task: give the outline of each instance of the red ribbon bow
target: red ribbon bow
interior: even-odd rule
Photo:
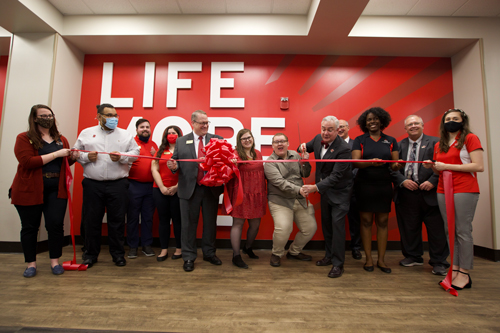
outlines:
[[[203,185],[212,187],[221,186],[229,182],[234,177],[238,178],[239,186],[235,207],[243,202],[243,190],[239,170],[231,160],[237,159],[237,155],[231,145],[225,140],[212,138],[208,144],[205,147],[206,154],[205,161],[200,164],[200,167],[207,172],[200,182]],[[225,187],[224,192],[224,205],[227,213],[229,214],[233,209],[227,190]]]

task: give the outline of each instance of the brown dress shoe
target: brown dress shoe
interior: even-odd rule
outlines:
[[[279,267],[281,265],[280,261],[280,257],[276,256],[277,255],[272,254],[270,260],[270,265],[274,267]]]
[[[286,257],[289,259],[294,259],[304,261],[311,261],[312,259],[312,257],[301,252],[299,254],[295,255],[293,255],[289,252],[288,251]]]
[[[316,264],[318,266],[327,266],[332,265],[331,258],[327,257],[325,257],[322,259],[317,261]]]
[[[336,278],[341,277],[344,272],[344,270],[343,266],[334,266],[328,274],[328,277],[332,278]]]

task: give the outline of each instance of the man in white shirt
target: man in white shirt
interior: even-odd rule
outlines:
[[[119,117],[114,107],[110,103],[97,106],[97,117],[99,125],[85,129],[80,134],[73,149],[91,151],[80,153],[77,161],[83,166],[84,171],[83,189],[82,222],[85,232],[84,241],[86,250],[83,263],[91,267],[96,263],[100,252],[102,223],[105,211],[107,211],[107,218],[109,250],[114,262],[118,266],[126,266],[124,246],[125,217],[127,212],[128,200],[128,177],[131,164],[136,158],[121,156],[121,154],[139,155],[140,149],[132,135],[125,130],[117,127]],[[110,154],[98,154],[98,152],[105,152]]]

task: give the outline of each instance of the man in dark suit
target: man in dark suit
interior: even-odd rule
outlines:
[[[321,195],[321,214],[322,226],[325,242],[325,257],[316,263],[319,267],[334,264],[327,277],[336,278],[342,276],[344,271],[345,251],[345,217],[349,209],[350,197],[352,189],[352,178],[351,163],[341,162],[316,162],[315,185],[306,185],[302,187],[307,194],[318,191]],[[298,151],[314,152],[315,159],[351,159],[351,150],[349,146],[338,134],[339,122],[335,116],[326,116],[321,123],[321,133],[308,143],[302,143],[299,147]]]
[[[197,256],[196,234],[200,212],[202,208],[203,226],[202,247],[203,259],[215,265],[222,265],[221,261],[216,255],[215,243],[216,239],[216,224],[219,196],[223,191],[223,187],[209,187],[199,184],[204,174],[198,163],[177,161],[175,160],[204,158],[205,154],[204,147],[212,138],[224,139],[220,136],[208,133],[209,124],[208,117],[204,111],[196,110],[191,117],[193,132],[177,139],[175,150],[172,157],[166,164],[172,172],[179,172],[178,193],[180,201],[182,232],[182,254],[184,262],[184,270],[188,272],[194,270],[194,262]]]
[[[349,211],[347,215],[349,224],[349,230],[351,239],[350,243],[350,247],[352,252],[352,257],[357,260],[362,259],[361,248],[360,221],[359,211],[355,195],[352,193],[351,195]],[[348,143],[352,151],[354,140],[349,137],[349,131],[350,127],[347,121],[340,119],[339,122],[339,127],[338,134],[342,139]],[[358,169],[353,167],[352,171],[353,179],[354,179]]]
[[[426,225],[428,237],[430,259],[429,264],[433,266],[432,273],[438,275],[446,275],[449,264],[446,260],[449,254],[449,250],[443,222],[438,205],[436,192],[439,176],[430,169],[425,169],[421,163],[406,163],[405,167],[396,172],[394,177],[395,194],[394,198],[397,218],[401,239],[402,252],[405,258],[400,261],[400,265],[407,267],[418,265],[423,265],[422,222]],[[440,139],[423,134],[423,121],[419,116],[411,115],[405,119],[405,129],[408,133],[408,137],[399,142],[399,155],[402,160],[408,161],[413,160],[418,161],[433,160],[434,146]]]

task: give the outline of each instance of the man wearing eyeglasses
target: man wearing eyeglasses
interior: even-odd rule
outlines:
[[[293,229],[294,220],[299,230],[286,255],[287,259],[294,259],[304,261],[311,261],[312,256],[302,253],[302,249],[313,237],[317,229],[313,208],[307,204],[306,193],[302,187],[304,185],[302,177],[309,177],[311,170],[311,165],[307,162],[287,162],[279,163],[265,162],[264,169],[268,186],[268,193],[269,209],[274,221],[273,245],[270,266],[279,267],[285,251],[285,246]],[[272,140],[273,153],[267,160],[301,160],[301,156],[296,152],[288,149],[289,145],[288,138],[284,133],[277,133]],[[304,155],[304,159],[308,159],[307,151]]]
[[[398,225],[400,233],[402,252],[405,258],[399,262],[401,266],[409,267],[419,265],[423,265],[422,222],[425,223],[427,231],[430,257],[429,263],[433,268],[432,273],[436,275],[446,275],[449,264],[446,260],[449,254],[449,250],[442,217],[439,210],[436,191],[439,178],[431,169],[425,169],[421,163],[406,163],[405,167],[394,173],[396,178],[394,182],[395,192],[394,198]],[[409,136],[398,143],[400,159],[407,161],[417,161],[432,160],[434,147],[439,138],[423,134],[424,124],[422,118],[415,115],[410,115],[405,120],[405,129]]]
[[[321,217],[322,227],[325,243],[325,257],[315,263],[319,266],[334,265],[328,274],[329,278],[337,278],[342,276],[344,272],[345,252],[345,217],[349,211],[350,199],[352,188],[352,178],[351,163],[341,162],[317,162],[315,180],[316,184],[303,186],[303,190],[308,194],[318,191],[321,195]],[[310,141],[299,146],[298,150],[302,152],[313,152],[316,159],[332,160],[341,159],[351,159],[351,147],[338,135],[339,121],[335,116],[326,116],[321,123],[321,133],[317,135]]]
[[[224,139],[220,136],[208,133],[209,124],[208,117],[204,111],[196,110],[191,117],[193,132],[177,139],[175,150],[172,157],[167,163],[170,170],[179,173],[178,191],[181,213],[181,231],[182,255],[184,262],[183,268],[187,272],[194,271],[194,262],[197,257],[196,235],[200,212],[202,208],[203,227],[202,244],[203,260],[215,265],[222,265],[221,261],[216,255],[216,225],[219,196],[223,191],[223,187],[208,187],[200,184],[205,172],[200,168],[198,163],[178,161],[184,159],[203,159],[205,155],[204,147],[213,138]]]
[[[82,215],[82,223],[85,231],[84,240],[86,250],[83,263],[91,267],[97,262],[100,251],[102,223],[105,212],[107,212],[107,221],[109,248],[113,261],[117,266],[126,266],[124,242],[125,218],[128,206],[128,194],[129,183],[127,179],[131,165],[136,158],[124,156],[122,154],[139,155],[140,149],[133,137],[128,131],[117,127],[119,117],[114,107],[110,104],[97,105],[97,115],[98,125],[82,130],[75,144],[73,149],[91,151],[89,152],[81,152],[77,160],[84,168]],[[108,154],[97,154],[103,152]]]

